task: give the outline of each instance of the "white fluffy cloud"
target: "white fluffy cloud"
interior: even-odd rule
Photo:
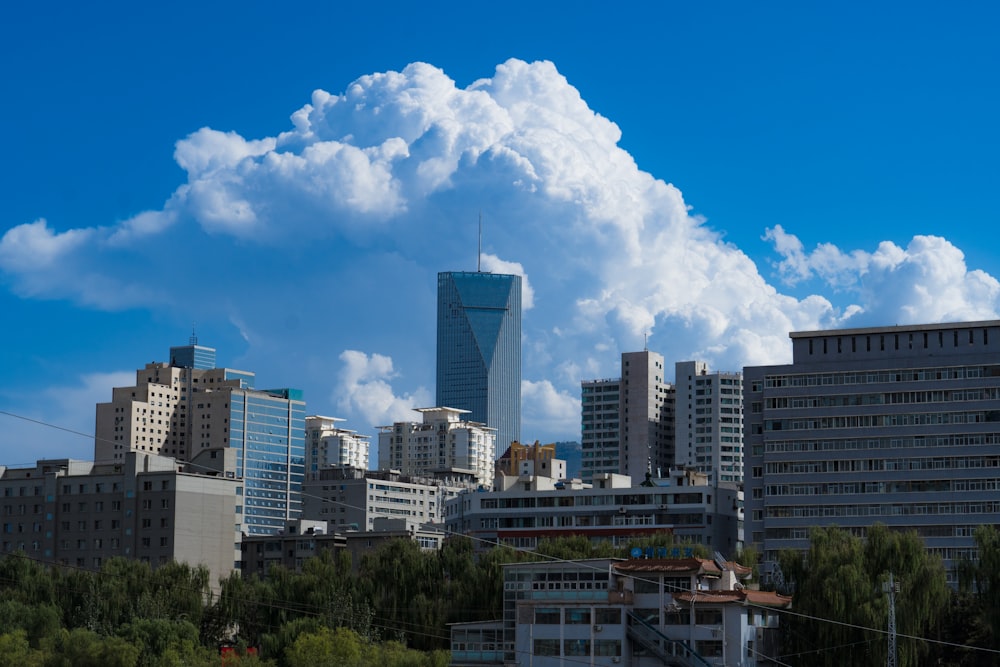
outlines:
[[[578,392],[573,394],[558,389],[548,380],[536,381],[522,381],[522,437],[525,442],[532,442],[535,438],[530,434],[554,432],[571,433],[579,429],[580,419],[580,401]]]
[[[847,325],[996,317],[999,286],[991,275],[967,268],[961,252],[943,238],[916,236],[903,248],[888,240],[872,252],[824,244],[807,253],[798,238],[778,226],[765,232],[779,258],[776,271],[790,284],[821,280],[823,294],[777,289],[748,256],[691,213],[679,189],[644,171],[618,144],[622,132],[612,121],[594,112],[552,63],[509,60],[490,76],[461,89],[441,70],[424,63],[359,78],[338,94],[320,90],[268,137],[248,138],[205,127],[178,141],[174,157],[187,176],[164,205],[115,225],[55,232],[42,220],[12,228],[0,241],[0,270],[20,296],[70,299],[89,307],[110,308],[152,304],[184,313],[195,293],[198,304],[259,333],[247,341],[268,340],[293,363],[305,357],[287,340],[309,340],[331,356],[341,350],[342,372],[319,390],[359,428],[414,417],[411,408],[431,405],[434,345],[432,333],[433,284],[435,272],[473,267],[477,212],[484,211],[488,225],[482,257],[486,269],[524,275],[525,425],[546,434],[564,428],[568,438],[577,433],[579,380],[615,372],[620,352],[647,346],[674,360],[701,358],[721,369],[788,360],[788,331]],[[387,357],[359,350],[391,350]]]
[[[1000,303],[1000,281],[981,270],[968,270],[963,252],[944,238],[932,236],[915,236],[904,249],[890,241],[881,242],[874,252],[859,250],[845,252],[829,243],[821,244],[808,254],[799,240],[778,226],[767,231],[765,238],[771,241],[782,259],[777,266],[782,275],[793,282],[816,277],[834,288],[845,291],[859,301],[849,313],[859,317],[868,312],[870,316],[900,324],[927,322],[996,319]]]
[[[7,274],[28,275],[43,273],[84,245],[95,231],[91,229],[79,229],[58,233],[49,228],[46,220],[40,219],[31,223],[17,226],[10,229],[0,239],[0,266]]]
[[[394,395],[390,382],[396,375],[391,357],[376,354],[368,355],[360,351],[346,350],[339,356],[343,365],[335,397],[340,408],[348,414],[357,414],[364,418],[367,427],[391,424],[397,421],[419,421],[419,414],[412,410],[419,407],[431,407],[432,399],[428,391],[421,387],[411,393],[400,396]]]
[[[522,264],[518,262],[509,262],[502,260],[494,255],[488,254],[483,254],[481,259],[483,271],[500,274],[517,275],[522,276],[522,311],[528,311],[534,307],[534,291],[530,283]]]

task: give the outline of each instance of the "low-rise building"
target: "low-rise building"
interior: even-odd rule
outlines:
[[[694,471],[674,470],[664,479],[649,478],[640,486],[632,486],[630,477],[608,473],[596,473],[592,485],[576,480],[562,480],[538,474],[522,475],[516,478],[498,475],[496,491],[465,492],[445,503],[444,520],[448,532],[462,533],[474,538],[478,549],[492,543],[506,544],[518,548],[534,550],[541,539],[582,535],[593,541],[609,541],[617,545],[650,535],[672,534],[677,540],[706,545],[712,550],[733,554],[742,548],[742,492],[736,485],[710,484],[708,476]]]
[[[646,559],[597,559],[573,561],[518,563],[504,565],[504,600],[503,619],[492,622],[454,624],[451,628],[453,667],[524,664],[534,667],[557,667],[571,662],[599,666],[628,665],[632,667],[679,665],[754,667],[779,664],[774,658],[777,644],[778,610],[790,607],[790,598],[747,588],[751,569],[719,560],[659,557]]]
[[[245,537],[241,545],[242,556],[241,572],[244,577],[265,576],[272,566],[279,565],[291,571],[301,572],[306,561],[327,551],[337,554],[346,552],[350,555],[352,568],[357,569],[364,554],[377,549],[387,542],[398,539],[409,539],[414,541],[424,550],[439,550],[445,537],[445,533],[432,529],[408,528],[404,519],[375,519],[373,531],[357,531],[327,532],[326,521],[297,520],[288,522],[285,529],[274,535]]]
[[[460,471],[442,471],[437,477],[409,476],[394,470],[366,470],[350,467],[322,469],[309,477],[304,486],[304,518],[314,521],[324,521],[327,525],[327,532],[372,531],[377,518],[405,519],[407,530],[415,530],[426,524],[441,523],[443,502],[475,484],[475,477]]]
[[[219,462],[217,472],[208,471],[208,467],[177,462],[172,458],[128,450],[120,461],[99,464],[69,459],[41,460],[32,468],[0,468],[0,513],[2,517],[0,552],[20,551],[41,562],[98,570],[108,558],[125,557],[149,563],[153,568],[174,561],[208,568],[213,585],[239,565],[243,481],[232,474],[234,453],[230,450],[216,451],[217,461],[228,459],[230,464]]]

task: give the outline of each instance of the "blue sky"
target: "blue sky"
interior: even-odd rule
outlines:
[[[43,457],[91,458],[94,407],[147,362],[166,360],[169,346],[186,343],[194,324],[201,344],[216,347],[221,365],[257,372],[259,387],[301,387],[313,413],[344,417],[347,427],[366,434],[433,401],[436,273],[475,268],[477,218],[485,220],[484,267],[524,274],[531,293],[524,319],[523,440],[579,439],[579,380],[617,375],[618,354],[648,345],[671,361],[700,358],[721,369],[789,360],[788,330],[996,318],[1000,305],[996,185],[999,174],[997,9],[990,3],[740,3],[504,3],[322,3],[301,7],[264,3],[108,3],[93,5],[15,3],[0,10],[0,118],[6,131],[0,207],[0,465],[30,464]]]

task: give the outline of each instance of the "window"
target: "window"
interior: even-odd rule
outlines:
[[[591,612],[590,608],[567,608],[565,612],[566,617],[565,622],[567,624],[585,624],[589,625],[591,622]],[[588,654],[580,654],[584,656]]]
[[[594,655],[599,656],[621,656],[621,640],[611,639],[596,639],[594,646]]]
[[[612,625],[621,624],[621,608],[599,608],[601,607],[595,609],[595,623],[601,625]]]
[[[696,650],[704,657],[723,657],[723,648],[722,641],[698,641],[696,644]]]
[[[537,656],[556,656],[560,655],[559,650],[559,639],[535,639],[533,643],[533,653]]]
[[[590,640],[586,639],[566,639],[564,642],[564,656],[590,656]]]
[[[535,615],[534,624],[560,624],[560,611],[556,608],[547,608],[539,607],[535,609]]]
[[[634,581],[634,594],[658,594],[660,591],[660,585],[658,580],[652,580],[648,578],[636,578]]]
[[[721,625],[722,621],[722,611],[719,609],[696,609],[695,616],[695,621],[696,625]]]

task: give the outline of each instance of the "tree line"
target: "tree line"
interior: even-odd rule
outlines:
[[[892,572],[896,637],[896,666],[933,665],[948,667],[1000,664],[1000,532],[993,526],[980,526],[974,533],[978,554],[974,559],[961,559],[956,567],[957,581],[950,587],[942,560],[927,549],[915,531],[893,531],[880,523],[868,528],[864,539],[838,527],[812,528],[808,551],[784,551],[779,558],[783,581],[779,591],[793,595],[792,611],[781,618],[782,652],[777,658],[785,665],[845,666],[886,665],[889,651],[888,621],[890,608],[888,584]]]
[[[444,667],[449,663],[449,623],[501,619],[504,563],[545,558],[625,557],[632,546],[678,546],[666,535],[619,547],[575,537],[544,541],[534,553],[498,546],[475,556],[471,539],[459,536],[447,538],[439,551],[425,551],[409,539],[394,540],[365,555],[354,568],[348,553],[325,551],[305,562],[300,573],[276,565],[264,576],[243,577],[236,571],[213,587],[206,569],[173,562],[154,569],[138,560],[109,559],[98,572],[43,564],[22,554],[9,554],[0,561],[0,667],[195,667],[220,666],[314,667],[335,666]],[[705,548],[694,545],[695,555],[707,556]]]

